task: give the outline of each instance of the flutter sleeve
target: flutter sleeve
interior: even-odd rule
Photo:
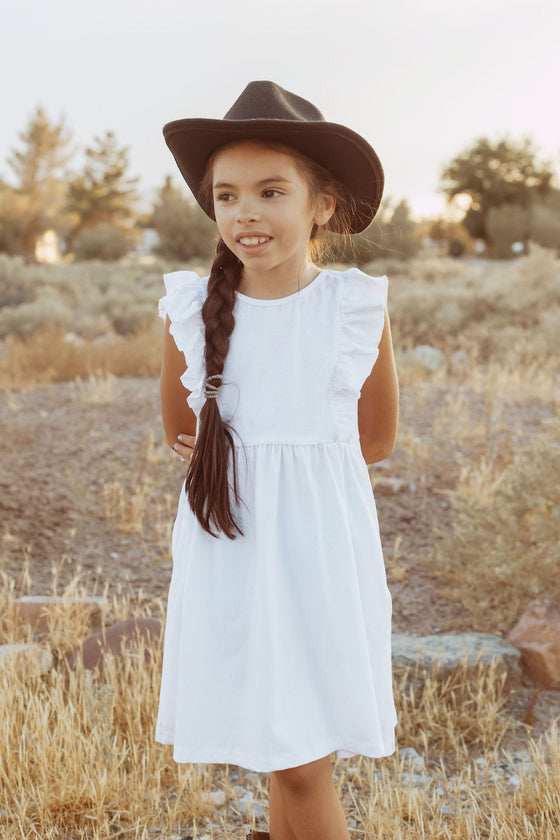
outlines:
[[[346,271],[340,291],[339,330],[338,351],[333,380],[334,386],[334,398],[339,422],[342,430],[352,429],[356,418],[356,400],[360,395],[362,386],[371,372],[378,356],[380,342],[384,326],[384,314],[387,304],[388,276],[371,277],[355,267]]]
[[[169,315],[170,323],[170,333],[173,337],[178,348],[184,354],[187,368],[180,378],[183,385],[190,393],[186,400],[197,416],[205,402],[203,387],[205,372],[204,349],[205,349],[204,324],[201,312],[205,297],[205,291],[202,279],[194,272],[183,270],[163,275],[166,293],[158,302],[158,312],[164,322]]]

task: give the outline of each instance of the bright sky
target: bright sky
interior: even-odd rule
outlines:
[[[179,185],[184,183],[160,131],[166,121],[188,117],[222,118],[249,81],[267,78],[315,103],[329,121],[342,123],[361,133],[376,149],[386,172],[385,195],[393,204],[406,197],[416,214],[435,214],[445,203],[437,193],[442,166],[480,137],[520,139],[531,135],[538,151],[560,172],[559,54],[560,6],[557,0],[476,0],[391,0],[205,0],[97,0],[92,4],[69,0],[4,0],[0,44],[0,73],[4,81],[0,143],[0,177],[13,184],[13,173],[5,160],[38,104],[43,106],[52,122],[64,117],[78,151],[69,166],[77,170],[84,164],[83,148],[107,130],[114,130],[119,144],[129,146],[130,174],[141,178],[139,189],[147,201],[169,173]]]

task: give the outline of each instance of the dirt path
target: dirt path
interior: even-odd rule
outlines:
[[[142,587],[148,595],[166,595],[172,569],[169,553],[170,534],[183,475],[181,465],[164,444],[160,417],[158,380],[145,378],[124,378],[86,382],[65,383],[2,395],[0,403],[1,448],[3,469],[0,478],[0,513],[2,546],[0,570],[17,579],[26,558],[29,564],[32,594],[48,594],[52,584],[51,568],[64,564],[57,578],[62,586],[80,567],[92,583],[129,584],[135,591]],[[420,556],[429,556],[436,537],[436,529],[448,528],[450,513],[441,489],[452,486],[457,467],[455,453],[443,442],[419,488],[409,470],[410,454],[399,444],[390,459],[370,469],[374,483],[381,478],[375,492],[390,589],[393,596],[393,630],[417,635],[470,628],[456,601],[449,601],[437,593],[437,578],[426,565],[415,561]],[[420,398],[413,385],[401,388],[401,426],[403,437],[415,435],[420,442],[431,421],[431,405],[441,397],[437,388]],[[392,560],[398,546],[396,568]],[[400,561],[406,557],[405,572]]]
[[[63,586],[80,567],[92,583],[108,581],[111,588],[130,582],[134,589],[142,588],[151,595],[165,595],[170,580],[169,535],[182,478],[181,466],[165,447],[160,419],[158,381],[153,379],[122,379],[84,383],[67,383],[3,395],[0,408],[3,471],[0,480],[0,516],[2,523],[2,571],[17,579],[27,558],[31,580],[31,594],[47,594],[52,586],[52,569],[64,561],[58,580]],[[390,468],[389,461],[372,475],[403,479],[398,493],[392,495],[390,486],[380,487],[376,495],[385,556],[391,559],[396,538],[404,532],[406,552],[429,551],[435,525],[442,525],[448,513],[436,496],[419,511],[419,493],[409,490],[405,476]],[[394,631],[424,633],[444,628],[450,608],[456,621],[457,604],[445,604],[434,590],[434,578],[421,565],[408,571],[406,582],[389,579],[394,597]],[[142,488],[128,524],[116,515],[116,510]]]
[[[90,590],[108,585],[110,594],[121,586],[135,597],[141,589],[148,596],[166,596],[171,574],[170,545],[171,529],[183,475],[181,466],[162,439],[157,379],[127,378],[61,384],[1,395],[0,404],[2,471],[0,478],[0,573],[23,583],[22,571],[27,563],[30,581],[29,594],[50,594],[55,569],[59,590],[81,570]],[[438,577],[418,557],[429,557],[439,529],[449,528],[450,510],[441,490],[452,486],[457,467],[457,453],[442,440],[419,489],[410,473],[410,452],[399,443],[391,458],[371,470],[374,482],[382,479],[375,492],[390,589],[393,597],[393,632],[415,635],[473,630],[468,613],[454,600],[449,600],[438,592]],[[403,439],[422,441],[430,430],[434,405],[442,396],[436,387],[420,395],[414,386],[401,388],[401,427]],[[539,732],[560,713],[560,691],[543,692],[536,707]],[[546,411],[535,403],[530,406],[517,405],[516,427],[535,428]],[[534,688],[525,686],[511,702],[511,713],[522,720]]]

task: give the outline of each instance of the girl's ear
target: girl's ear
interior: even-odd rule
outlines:
[[[322,226],[328,222],[332,216],[336,208],[336,199],[333,195],[326,193],[322,193],[314,216],[314,221],[317,225]]]

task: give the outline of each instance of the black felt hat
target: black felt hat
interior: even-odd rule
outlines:
[[[188,118],[168,122],[162,127],[165,141],[172,153],[183,177],[197,201],[210,218],[215,219],[212,201],[208,202],[201,194],[200,187],[208,161],[213,152],[227,143],[243,139],[276,140],[297,149],[321,165],[347,187],[353,197],[355,205],[350,233],[358,233],[366,229],[373,219],[380,205],[384,184],[384,174],[381,163],[374,149],[360,135],[343,125],[327,122],[322,114],[313,104],[269,81],[250,82],[223,119]],[[335,212],[328,226],[335,232],[343,232],[342,223]]]

